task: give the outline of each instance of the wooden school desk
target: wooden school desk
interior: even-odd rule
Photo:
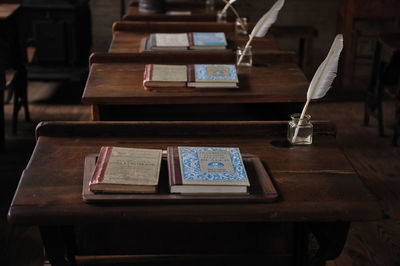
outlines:
[[[200,4],[197,0],[196,2],[188,2],[184,3],[180,2],[172,2],[166,3],[166,13],[150,13],[140,12],[138,7],[138,3],[131,3],[127,10],[125,15],[123,16],[123,20],[134,21],[217,21],[217,11],[222,9],[223,6],[215,4],[215,10],[206,10],[204,0]],[[228,12],[228,20],[233,21],[235,20],[235,18],[232,13],[233,12]],[[186,12],[191,12],[189,13],[182,13],[170,14],[171,11]]]
[[[239,36],[235,34],[235,28],[234,23],[201,22],[142,22],[115,22],[113,25],[113,38],[109,50],[110,53],[131,53],[142,52],[144,49],[144,40],[148,38],[151,33],[167,33],[202,32],[224,32],[226,36],[228,44],[228,49],[235,50],[239,46],[244,46],[248,40],[248,36]],[[259,52],[275,51],[279,49],[275,40],[271,35],[267,35],[267,37],[261,38],[255,38],[252,43],[252,51]],[[251,24],[250,29],[255,25]]]
[[[163,265],[168,262],[176,262],[171,265],[218,265],[228,262],[233,265],[257,265],[261,262],[273,265],[324,265],[325,259],[333,259],[341,253],[351,221],[374,221],[381,218],[381,211],[336,143],[334,126],[326,122],[314,122],[314,140],[312,145],[288,147],[285,142],[287,122],[43,122],[36,129],[37,143],[35,149],[21,179],[8,213],[9,222],[15,225],[32,225],[39,226],[48,257],[53,266],[104,261],[114,258],[127,259],[137,263],[155,261]],[[241,152],[259,157],[279,193],[279,198],[274,202],[258,202],[230,200],[215,199],[211,201],[182,195],[170,196],[167,191],[167,166],[164,160],[160,175],[160,192],[134,201],[122,203],[85,203],[82,197],[83,173],[90,174],[84,167],[85,158],[97,153],[102,145],[144,148],[155,148],[164,149],[172,145],[224,147],[239,147]],[[314,258],[308,258],[307,237],[310,231],[315,235],[320,247]]]
[[[218,52],[205,54],[201,52],[193,53],[189,56],[179,53],[159,53],[153,52],[144,54],[94,54],[91,59],[89,76],[82,99],[82,103],[92,105],[93,120],[113,121],[122,120],[162,121],[171,120],[181,121],[200,120],[206,121],[211,120],[287,120],[293,112],[299,112],[305,100],[308,82],[303,73],[292,61],[290,54],[262,54],[254,58],[255,67],[238,67],[239,89],[214,89],[165,92],[159,91],[145,91],[143,85],[144,64],[155,63],[162,64],[227,63],[234,64],[235,56],[231,53],[222,54]],[[270,65],[261,64],[270,61]],[[271,62],[280,62],[275,65]]]
[[[150,21],[146,22],[138,21],[124,21],[113,23],[113,38],[109,50],[112,53],[134,53],[143,51],[143,39],[148,38],[149,34],[158,32],[163,33],[194,32],[225,32],[228,42],[228,48],[235,50],[237,46],[244,46],[248,40],[248,36],[238,35],[235,34],[234,23],[198,22],[162,22]],[[318,34],[317,30],[310,26],[272,26],[266,37],[253,39],[252,46],[252,51],[256,53],[261,52],[265,53],[279,50],[278,46],[275,39],[280,38],[291,40],[298,44],[298,63],[308,77],[311,76],[312,66],[312,52],[314,39]],[[249,23],[249,33],[256,23]]]

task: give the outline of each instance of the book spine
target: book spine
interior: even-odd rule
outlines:
[[[188,34],[187,32],[188,37],[189,47],[195,46],[194,39],[194,34],[193,32],[189,32]]]
[[[146,86],[146,83],[152,80],[153,68],[153,64],[149,64],[145,65],[145,68],[143,80],[143,85]]]
[[[106,146],[105,147],[101,147],[101,148],[98,159],[96,163],[95,169],[93,173],[92,177],[89,183],[89,185],[94,184],[98,184],[102,182],[104,178],[105,171],[107,167],[108,162],[110,158],[112,150],[112,147]]]
[[[195,71],[194,66],[195,65],[191,64],[187,66],[187,82],[195,82]]]
[[[156,38],[156,34],[150,34],[151,44],[152,42],[152,47],[156,47],[157,45]]]
[[[175,172],[174,174],[173,163],[172,147],[167,147],[167,156],[168,172],[169,188],[171,192],[171,188],[173,184],[174,186],[174,177],[173,179]]]
[[[178,151],[177,147],[167,147],[167,160],[168,164],[169,182],[169,186],[171,190],[171,186],[176,185],[182,185],[182,178],[179,161]]]

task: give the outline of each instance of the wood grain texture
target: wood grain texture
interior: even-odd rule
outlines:
[[[93,63],[90,69],[90,73],[82,99],[82,103],[87,104],[114,104],[118,105],[127,104],[208,104],[235,103],[252,103],[303,102],[305,98],[308,82],[303,73],[298,67],[292,64],[286,64],[272,65],[265,67],[238,68],[239,84],[239,88],[231,90],[201,91],[202,90],[183,92],[153,92],[145,91],[143,87],[143,82],[144,64],[122,63],[97,64]]]
[[[400,208],[398,192],[400,188],[398,177],[400,166],[400,149],[390,146],[390,138],[386,137],[381,138],[377,134],[376,121],[372,119],[369,127],[362,127],[362,117],[363,101],[350,102],[343,102],[311,104],[310,111],[312,117],[318,119],[324,118],[333,120],[338,128],[337,140],[338,144],[360,176],[362,181],[379,201],[381,206],[385,211],[386,218],[378,222],[353,222],[344,250],[338,259],[328,262],[329,266],[343,266],[362,265],[368,266],[385,265],[392,266],[399,265],[400,260],[397,249],[400,237],[399,232],[399,227]],[[4,265],[17,266],[27,265],[38,266],[43,264],[41,241],[37,231],[24,227],[14,227],[6,226],[6,213],[19,179],[21,172],[25,167],[34,146],[34,129],[37,123],[42,120],[90,120],[90,107],[80,105],[56,105],[50,102],[38,101],[43,98],[43,91],[51,95],[52,89],[47,87],[52,83],[30,82],[29,97],[36,102],[29,105],[33,122],[24,122],[21,116],[18,136],[12,136],[10,130],[6,131],[7,152],[0,154],[0,165],[2,182],[1,191],[1,201],[3,210],[1,228],[1,260]],[[384,108],[384,117],[389,119],[393,114],[393,101],[385,101]],[[12,105],[7,104],[5,108],[6,125],[11,126]],[[391,125],[387,122],[385,130],[387,134],[391,133]],[[112,247],[116,242],[106,242]],[[90,258],[81,258],[85,262]],[[73,90],[63,90],[63,92],[70,92]],[[67,131],[65,135],[71,134]]]
[[[97,138],[94,130],[91,137],[79,137],[79,131],[75,137],[53,137],[41,135],[30,161],[23,175],[9,212],[9,221],[16,224],[61,224],[90,223],[94,218],[100,223],[116,222],[120,223],[154,221],[161,219],[166,222],[235,222],[308,221],[312,220],[323,221],[359,221],[380,219],[380,211],[374,200],[365,189],[345,157],[337,147],[333,136],[323,135],[316,135],[313,145],[287,148],[271,144],[272,140],[281,141],[285,140],[282,136],[269,137],[252,134],[252,128],[260,127],[255,123],[248,125],[244,122],[238,122],[235,126],[245,125],[248,137],[238,137],[233,133],[239,130],[234,127],[226,128],[222,122],[218,125],[225,130],[221,136],[214,132],[212,137],[180,136],[180,132],[184,132],[185,123],[171,127],[164,131],[161,125],[157,137],[146,134],[147,128],[140,123],[136,129],[141,136],[121,138],[112,137],[106,138]],[[123,206],[111,204],[103,205],[100,213],[97,206],[93,206],[83,203],[81,196],[84,157],[88,154],[97,153],[101,145],[147,148],[163,148],[172,145],[205,146],[238,146],[242,152],[255,154],[262,160],[275,183],[282,197],[280,202],[265,204],[241,204],[239,209],[235,204],[193,204],[178,205],[166,204],[149,206],[141,204]],[[206,126],[188,122],[187,127]],[[276,127],[276,125],[265,122],[264,127]],[[111,123],[107,127],[114,128]],[[48,165],[54,165],[49,169]],[[228,137],[230,131],[232,135]]]
[[[376,130],[377,122],[374,118],[368,127],[362,126],[362,118],[363,102],[348,102],[346,103],[330,103],[310,105],[310,113],[317,117],[323,116],[334,121],[338,127],[337,141],[363,182],[378,201],[385,215],[385,219],[378,222],[364,223],[353,223],[344,249],[340,257],[327,265],[349,266],[354,265],[376,266],[381,265],[396,265],[400,263],[399,253],[400,237],[399,230],[400,206],[399,195],[400,183],[398,178],[400,169],[400,149],[390,146],[390,137],[379,137]],[[393,117],[394,107],[394,101],[387,101],[384,105],[384,118]],[[391,124],[387,123],[385,130],[390,134]]]
[[[0,20],[4,20],[8,18],[12,15],[13,15],[15,11],[16,11],[20,8],[20,4],[8,4],[0,3]]]
[[[234,23],[201,22],[116,22],[113,26],[113,38],[109,50],[110,53],[134,53],[143,51],[140,49],[142,39],[148,38],[150,33],[169,33],[192,32],[225,32],[228,44],[228,49],[232,49],[234,50],[239,46],[244,46],[248,40],[248,36],[240,36],[235,34],[234,29]],[[252,43],[252,51],[256,53],[267,53],[270,51],[275,52],[279,50],[276,41],[269,33],[266,37],[260,38],[255,38]],[[249,27],[249,32],[255,24],[252,23]],[[203,55],[207,51],[202,51]],[[186,51],[185,53],[192,52],[190,51]]]

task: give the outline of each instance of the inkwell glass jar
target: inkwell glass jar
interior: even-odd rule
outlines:
[[[236,54],[236,65],[238,66],[242,66],[251,67],[252,65],[252,47],[249,45],[245,52],[244,49],[244,47],[240,46],[237,47]],[[240,59],[243,53],[244,53],[244,55],[240,63],[239,64],[239,59]]]
[[[245,17],[241,18],[236,18],[235,25],[235,31],[236,35],[247,35],[248,31],[248,29],[247,18]]]
[[[287,134],[287,138],[289,142],[293,145],[307,145],[312,144],[313,126],[310,121],[311,117],[310,115],[305,115],[302,120],[301,118],[300,120],[301,113],[291,114],[291,121],[289,121]]]

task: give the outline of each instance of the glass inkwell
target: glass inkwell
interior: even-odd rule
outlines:
[[[304,115],[303,119],[300,119],[301,115],[300,113],[296,113],[291,115],[291,119],[292,119],[288,124],[287,137],[288,141],[293,145],[307,145],[312,144],[313,128],[313,126],[310,121],[311,117],[310,115]]]

